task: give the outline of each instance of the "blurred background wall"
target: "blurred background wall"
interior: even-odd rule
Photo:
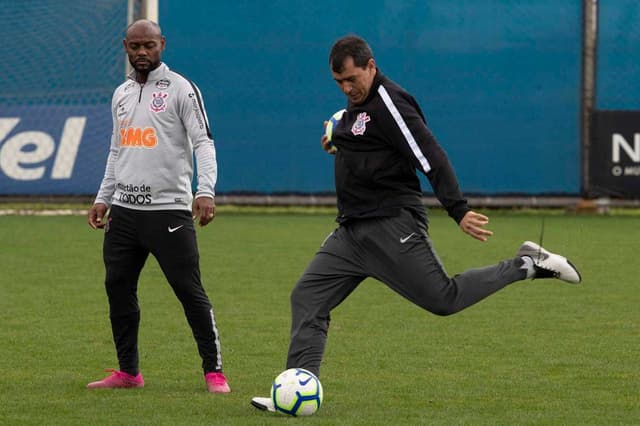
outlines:
[[[307,2],[290,0],[226,2],[159,0],[158,19],[168,40],[164,59],[170,67],[192,79],[202,90],[218,153],[219,169],[218,193],[333,193],[333,160],[318,147],[324,119],[345,105],[345,99],[333,81],[328,68],[328,53],[334,40],[351,32],[368,39],[381,70],[415,96],[425,112],[428,124],[450,157],[465,193],[488,195],[581,194],[580,105],[583,1],[532,0],[370,0]],[[0,34],[2,38],[0,72],[0,194],[95,194],[102,177],[111,133],[110,95],[124,78],[125,60],[121,42],[131,11],[128,1],[75,2],[70,0],[17,2],[0,0]],[[640,53],[638,22],[640,6],[636,0],[601,2],[599,14],[599,56],[597,64],[597,104],[610,109],[638,109]]]

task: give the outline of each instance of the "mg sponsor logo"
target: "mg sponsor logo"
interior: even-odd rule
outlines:
[[[21,118],[0,118],[0,171],[10,178],[19,181],[31,181],[49,177],[58,180],[71,178],[80,144],[86,124],[86,117],[68,117],[65,122],[57,147],[53,136],[42,131],[24,131],[10,135],[20,122]],[[52,156],[55,160],[49,171],[45,164]]]
[[[154,128],[150,127],[143,128],[137,127],[120,128],[120,145],[124,147],[132,147],[155,148],[158,142],[156,133]]]

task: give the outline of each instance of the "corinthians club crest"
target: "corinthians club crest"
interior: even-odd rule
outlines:
[[[168,94],[164,92],[156,92],[152,93],[153,98],[150,103],[150,107],[151,111],[157,113],[165,111],[167,107],[166,99],[168,96]]]
[[[353,135],[362,135],[365,133],[366,129],[366,123],[370,121],[372,119],[367,115],[366,111],[361,113],[357,114],[356,120],[353,125],[351,129]]]

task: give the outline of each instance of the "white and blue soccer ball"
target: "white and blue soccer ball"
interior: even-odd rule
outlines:
[[[328,142],[332,140],[333,131],[337,124],[341,119],[343,115],[346,110],[345,109],[341,109],[333,114],[328,121],[326,126],[325,129],[325,135],[327,136]]]
[[[346,110],[342,109],[333,114],[328,121],[325,130],[325,135],[329,141],[329,145],[330,153],[336,153],[337,149],[332,142],[333,131],[342,117]]]
[[[323,388],[318,378],[313,374],[305,369],[297,368],[292,368],[286,370],[278,375],[274,380],[271,390],[271,397],[276,411],[293,416],[308,416],[317,412],[321,405],[323,398]]]

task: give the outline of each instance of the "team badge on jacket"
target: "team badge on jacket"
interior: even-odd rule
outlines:
[[[161,79],[156,82],[156,87],[161,90],[166,89],[171,85],[171,82],[167,79]]]
[[[168,96],[168,94],[163,92],[156,92],[152,93],[153,98],[150,103],[150,107],[151,111],[157,113],[165,111],[167,107],[166,99]]]
[[[351,129],[353,135],[362,135],[365,133],[366,129],[366,123],[370,121],[370,117],[368,116],[366,112],[363,112],[358,114],[354,123]]]

